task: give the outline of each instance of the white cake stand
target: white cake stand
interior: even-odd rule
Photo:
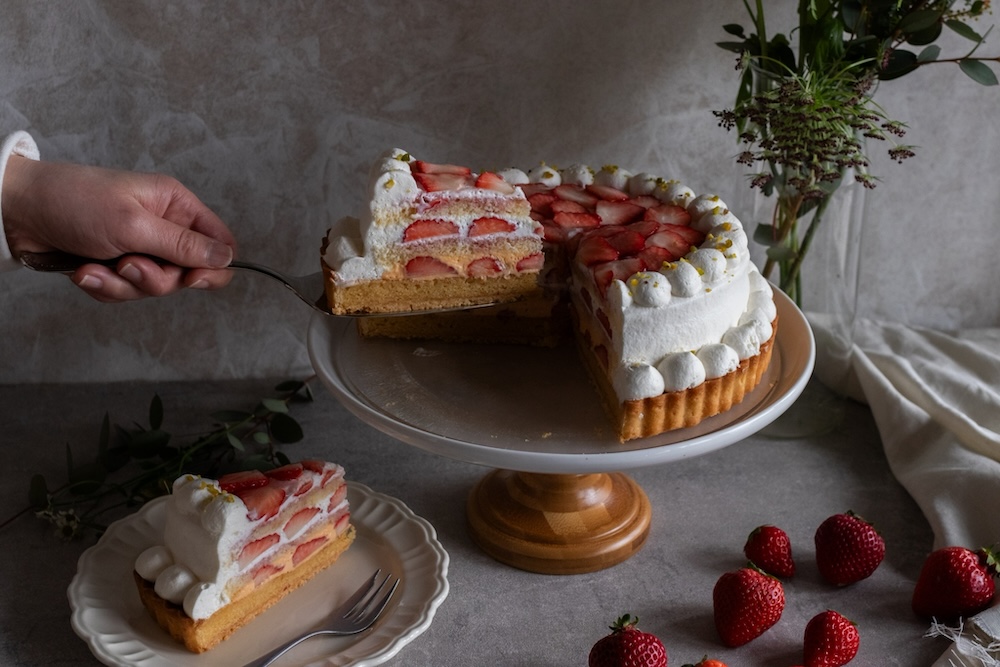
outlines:
[[[324,384],[350,411],[370,425],[403,442],[443,456],[495,468],[472,490],[467,509],[472,536],[487,553],[505,563],[532,571],[559,574],[591,571],[617,564],[638,551],[648,534],[651,512],[645,493],[630,477],[618,471],[667,463],[715,451],[752,435],[778,418],[800,396],[811,374],[815,357],[815,342],[805,317],[783,293],[775,291],[779,325],[771,363],[759,386],[737,406],[694,427],[620,444],[607,419],[598,396],[571,344],[556,349],[414,341],[361,339],[351,319],[315,315],[310,324],[307,343],[313,366]]]

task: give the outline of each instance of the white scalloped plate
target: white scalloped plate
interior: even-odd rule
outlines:
[[[355,637],[311,639],[285,656],[281,665],[319,667],[369,667],[384,663],[428,628],[449,590],[447,575],[449,559],[432,526],[400,501],[353,482],[348,482],[352,521],[358,531],[354,544],[331,566],[306,585],[292,593],[211,651],[199,655],[188,652],[161,630],[140,604],[131,574],[136,556],[162,536],[165,497],[148,502],[137,513],[112,524],[94,547],[81,554],[76,575],[68,589],[73,629],[88,643],[94,655],[106,665],[125,667],[205,667],[219,665],[242,665],[296,635],[320,624],[337,604],[377,568],[400,575],[402,582],[385,613],[373,629]]]

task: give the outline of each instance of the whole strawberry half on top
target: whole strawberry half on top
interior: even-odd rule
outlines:
[[[713,611],[716,628],[721,639],[727,646],[736,647],[745,644],[759,636],[775,624],[780,618],[785,606],[784,590],[780,581],[752,565],[721,575],[713,590]]]
[[[912,608],[920,616],[946,622],[973,615],[989,607],[995,595],[994,577],[1000,576],[1000,566],[992,549],[984,548],[974,551],[963,547],[951,546],[936,550],[929,555],[922,568],[912,597]]]
[[[791,543],[785,531],[773,525],[763,525],[754,529],[748,537],[744,547],[744,554],[755,565],[769,574],[776,576],[789,578],[795,575],[795,564],[792,556]]]
[[[836,586],[845,586],[867,578],[878,568],[885,555],[885,542],[874,526],[853,512],[849,511],[844,513],[833,515],[820,524],[815,534],[816,561],[820,573],[825,580]]]
[[[638,618],[626,613],[618,618],[609,628],[612,632],[595,643],[589,654],[588,663],[589,667],[667,667],[667,653],[661,641],[654,635],[637,629]]]

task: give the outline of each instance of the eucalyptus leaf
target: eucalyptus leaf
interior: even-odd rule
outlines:
[[[879,78],[883,80],[891,80],[905,75],[915,70],[919,65],[917,57],[913,52],[901,49],[896,49],[890,54],[889,61],[886,67],[879,72]]]
[[[227,433],[227,439],[231,447],[241,452],[245,452],[246,449],[243,443],[237,436],[230,432],[231,433]]]
[[[945,21],[945,25],[953,31],[965,38],[978,43],[982,42],[983,38],[980,34],[967,24],[957,19],[953,19]]]
[[[964,59],[958,62],[961,70],[967,75],[975,81],[983,85],[990,86],[999,84],[996,74],[982,61],[970,59]]]
[[[905,15],[899,23],[897,29],[907,35],[919,32],[927,29],[938,23],[941,19],[943,15],[943,10],[925,9],[911,12]]]
[[[48,506],[49,494],[44,476],[39,473],[35,473],[31,478],[29,488],[29,502],[32,508],[39,510],[43,509]]]
[[[743,42],[738,42],[725,41],[721,42],[716,42],[716,45],[725,50],[738,54],[740,54],[747,50],[747,45]]]
[[[163,407],[162,400],[158,394],[154,394],[149,407],[149,424],[151,429],[158,430],[161,428],[163,420]]]
[[[312,389],[308,384],[303,384],[302,388],[297,391],[296,393],[291,396],[291,400],[297,402],[310,402],[314,400]]]
[[[917,57],[918,61],[922,63],[935,61],[939,57],[941,50],[939,46],[935,45],[929,45],[920,52]]]
[[[766,256],[771,259],[777,262],[791,261],[796,257],[797,253],[792,249],[783,245],[774,245],[766,249]]]
[[[741,38],[745,36],[744,30],[742,26],[738,24],[726,24],[722,26],[724,31],[730,34]]]
[[[283,401],[278,399],[264,398],[261,402],[264,408],[275,413],[288,413],[288,405]]]
[[[241,462],[241,469],[248,470],[265,470],[273,468],[273,463],[266,457],[262,455],[256,454],[245,456]]]
[[[255,431],[252,436],[253,440],[258,444],[263,445],[270,445],[272,441],[270,437],[266,432],[262,431]]]
[[[913,46],[921,46],[930,44],[938,39],[941,35],[943,28],[942,23],[935,23],[929,27],[909,34],[906,41]]]
[[[761,245],[768,246],[773,246],[778,242],[775,240],[776,232],[774,226],[769,224],[759,223],[755,228],[753,234],[753,240]]]
[[[283,443],[292,443],[299,442],[304,436],[303,430],[296,420],[288,415],[281,413],[277,413],[272,418],[270,422],[270,429],[272,434],[277,441]]]
[[[846,1],[841,3],[841,19],[847,31],[853,34],[858,34],[860,24],[861,26],[862,8],[860,2],[854,1]]]

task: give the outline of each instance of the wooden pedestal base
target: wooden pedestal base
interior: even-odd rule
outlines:
[[[483,550],[498,561],[528,571],[549,574],[571,574],[595,571],[615,565],[627,559],[640,549],[648,534],[651,517],[650,503],[642,489],[629,477],[621,473],[579,474],[545,474],[495,470],[480,481],[469,496],[467,511],[472,537]]]

